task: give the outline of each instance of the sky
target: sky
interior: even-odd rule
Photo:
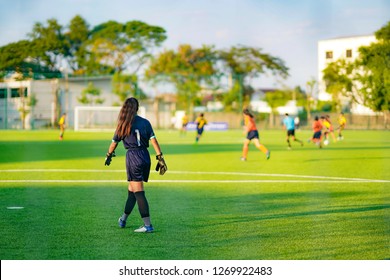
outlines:
[[[139,20],[151,25],[163,27],[167,32],[168,37],[161,49],[176,49],[179,44],[189,44],[193,46],[212,45],[219,49],[225,49],[239,45],[260,48],[265,52],[283,60],[289,69],[289,78],[285,80],[276,79],[271,76],[265,76],[256,82],[258,87],[274,87],[282,85],[290,87],[300,86],[304,88],[307,81],[317,78],[317,41],[334,38],[364,35],[371,35],[390,21],[390,0],[11,0],[0,0],[0,47],[26,38],[35,23],[45,23],[49,19],[54,18],[65,27],[76,14],[82,16],[91,27],[112,20],[122,23],[134,20]]]

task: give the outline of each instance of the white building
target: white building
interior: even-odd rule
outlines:
[[[368,35],[366,36],[360,36],[337,38],[325,40],[318,41],[318,82],[319,80],[318,89],[318,100],[327,101],[331,99],[331,95],[326,92],[325,82],[323,80],[323,71],[327,66],[331,62],[333,62],[339,59],[343,59],[352,61],[356,59],[359,55],[358,49],[362,46],[367,46],[376,41],[375,35]],[[351,109],[353,113],[360,114],[372,114],[373,112],[368,108],[358,104],[353,104]]]
[[[122,103],[117,95],[112,92],[112,76],[100,76],[98,77],[74,77],[46,80],[34,80],[16,81],[12,78],[0,83],[0,129],[20,129],[24,126],[27,129],[55,127],[57,123],[57,118],[60,113],[67,112],[67,127],[75,127],[76,112],[78,112],[79,120],[87,122],[87,125],[99,125],[110,126],[115,125],[120,107]],[[149,119],[154,127],[161,128],[170,127],[171,108],[173,103],[167,98],[161,95],[159,99],[149,100],[142,100],[140,103],[140,113]],[[100,98],[104,100],[102,104],[85,106],[78,100],[81,96],[82,91],[86,88],[91,81],[96,88],[100,89]],[[34,107],[24,106],[29,112],[22,124],[20,109],[22,104],[21,91],[21,87],[24,92],[25,102],[31,96],[35,96],[37,102]],[[118,106],[119,103],[119,107],[112,108],[107,107]],[[86,110],[93,107],[93,110]]]
[[[25,120],[25,129],[47,127],[52,126],[56,124],[57,110],[59,113],[68,112],[67,124],[73,126],[73,115],[74,107],[82,105],[78,100],[83,90],[87,87],[89,82],[93,82],[94,85],[101,90],[101,98],[105,99],[102,105],[109,106],[118,101],[118,97],[111,92],[111,76],[104,76],[95,78],[78,78],[42,80],[36,80],[14,81],[12,78],[4,82],[0,82],[0,129],[19,129],[23,126],[21,120],[19,109],[21,105],[21,100],[18,89],[22,87],[25,89],[25,97],[34,95],[37,101],[35,108],[27,108],[31,111],[27,116]],[[55,107],[56,99],[58,97],[58,108]]]

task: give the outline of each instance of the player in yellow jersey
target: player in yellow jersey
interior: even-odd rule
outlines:
[[[345,128],[346,124],[346,119],[343,113],[341,112],[338,119],[339,126],[338,129],[338,138],[339,140],[343,140],[344,139],[341,133]]]
[[[58,124],[60,128],[60,134],[59,139],[62,140],[63,140],[63,138],[65,130],[66,124],[65,126],[66,114],[67,113],[63,113],[58,122]]]
[[[185,112],[182,118],[182,121],[181,134],[186,134],[188,121],[188,117]]]
[[[200,138],[202,135],[204,130],[204,126],[207,124],[207,120],[204,118],[204,114],[202,113],[196,118],[195,122],[197,126],[197,130],[196,143],[198,143]]]
[[[335,142],[337,141],[335,136],[334,133],[334,129],[329,115],[327,115],[323,117],[322,122],[325,129],[324,136],[325,136],[325,140],[329,141],[329,133],[332,137],[334,143]]]
[[[244,109],[243,114],[244,114],[244,118],[245,132],[247,134],[246,138],[244,142],[242,155],[241,159],[242,161],[246,161],[249,148],[249,144],[253,139],[253,142],[258,149],[265,154],[267,159],[271,158],[270,157],[270,151],[263,145],[259,142],[259,135],[255,122],[254,117],[250,112],[248,109]]]

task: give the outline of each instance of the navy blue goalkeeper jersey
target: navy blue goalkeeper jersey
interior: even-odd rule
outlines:
[[[147,149],[149,146],[149,140],[155,137],[155,135],[151,125],[149,121],[137,115],[134,120],[131,129],[130,135],[125,136],[121,138],[115,133],[113,139],[114,142],[118,142],[123,141],[124,147],[129,150],[134,150]]]

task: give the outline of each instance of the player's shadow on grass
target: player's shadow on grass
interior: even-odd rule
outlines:
[[[207,144],[162,144],[163,149],[165,154],[173,154],[171,155],[180,154],[188,154],[197,153],[195,154],[204,153],[215,153],[228,152],[237,151],[241,152],[242,148],[242,144],[221,144],[217,143],[213,144],[205,143]]]
[[[329,193],[325,192],[305,193],[293,193],[271,193],[246,196],[241,196],[225,198],[218,198],[218,200],[227,200],[223,202],[219,201],[218,204],[235,205],[240,205],[240,209],[236,209],[241,213],[238,215],[233,215],[234,212],[228,213],[225,211],[221,216],[228,215],[225,217],[218,216],[219,223],[226,224],[234,222],[235,223],[277,219],[294,218],[309,216],[316,216],[347,213],[354,213],[374,211],[390,209],[390,204],[358,205],[328,207],[326,204],[322,206],[320,201],[324,198],[329,197]],[[346,197],[357,197],[361,194],[357,192],[339,192],[337,193],[332,193],[332,199]],[[316,208],[316,210],[304,211],[300,211],[299,208],[307,206],[307,201],[311,201],[312,206],[311,209]],[[315,203],[315,199],[320,202]],[[244,205],[241,201],[246,201]],[[208,205],[212,205],[211,201]],[[241,215],[245,213],[248,215]]]
[[[0,142],[0,151],[2,155],[0,158],[0,163],[21,162],[50,161],[73,159],[93,158],[97,157],[104,158],[109,145],[110,141],[92,140],[88,141],[32,141],[26,141]]]
[[[103,140],[89,140],[77,141],[73,140],[55,141],[31,141],[27,141],[0,142],[0,151],[2,155],[0,158],[0,163],[25,162],[45,161],[68,160],[95,158],[104,159],[106,153],[111,142]],[[162,144],[163,153],[167,155],[201,153],[218,153],[230,151],[241,151],[241,145],[237,144],[200,144],[196,145],[190,144]],[[126,152],[121,143],[116,152],[118,156],[124,156]],[[153,151],[149,149],[152,155]]]
[[[390,146],[358,146],[346,147],[344,146],[340,147],[330,146],[327,146],[323,147],[323,150],[331,150],[336,151],[341,150],[339,151],[354,150],[362,151],[365,150],[386,150],[390,149]],[[308,149],[312,150],[319,150],[318,146],[313,145],[313,146]]]
[[[305,160],[305,162],[314,162],[321,161],[319,162],[332,161],[351,161],[349,160],[354,161],[356,162],[360,160],[364,161],[365,160],[381,160],[390,159],[390,157],[386,157],[379,156],[375,157],[362,157],[338,158],[329,158],[311,159]]]

